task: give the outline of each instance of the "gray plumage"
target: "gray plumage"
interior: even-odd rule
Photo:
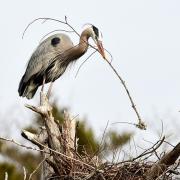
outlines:
[[[40,85],[42,85],[43,79],[44,74],[45,76],[45,83],[52,82],[54,81],[63,74],[67,67],[67,60],[68,56],[67,55],[69,50],[74,47],[72,42],[69,38],[69,37],[64,34],[58,34],[51,36],[45,40],[40,44],[32,55],[27,66],[26,72],[21,80],[19,87],[19,95],[25,97],[25,96],[29,99],[31,99],[34,95]],[[59,38],[60,42],[56,45],[53,46],[52,43],[53,38]]]
[[[20,96],[25,97],[29,99],[33,98],[34,94],[35,94],[39,86],[43,85],[43,79],[45,84],[46,83],[53,82],[57,79],[64,73],[67,67],[70,63],[71,62],[79,58],[80,57],[87,51],[88,47],[88,41],[89,37],[92,37],[95,42],[98,43],[98,39],[97,34],[98,29],[95,29],[91,26],[83,31],[81,35],[80,40],[78,45],[74,46],[72,42],[68,36],[64,34],[56,34],[49,37],[42,42],[37,48],[32,55],[29,61],[25,72],[20,82],[18,91]]]

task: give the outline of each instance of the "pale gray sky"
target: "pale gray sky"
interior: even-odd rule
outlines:
[[[114,127],[122,131],[129,130],[137,133],[137,136],[143,136],[149,138],[156,138],[156,130],[160,131],[161,127],[161,119],[164,123],[165,133],[170,135],[178,141],[176,133],[180,127],[180,113],[177,111],[180,110],[180,21],[180,1],[176,0],[153,0],[149,1],[139,0],[114,1],[96,0],[87,1],[79,0],[72,1],[68,0],[64,1],[54,0],[53,1],[35,0],[26,1],[22,0],[13,1],[7,0],[2,2],[1,1],[0,12],[1,23],[0,36],[1,41],[0,46],[1,50],[0,57],[0,76],[1,80],[0,99],[0,114],[4,122],[11,125],[18,123],[17,127],[29,123],[28,118],[31,113],[23,107],[25,103],[38,103],[38,95],[31,101],[19,97],[17,91],[19,81],[25,70],[26,64],[31,54],[38,44],[41,37],[49,31],[64,27],[60,24],[50,22],[43,24],[36,22],[27,32],[23,41],[21,38],[22,33],[27,24],[34,19],[40,17],[50,17],[63,19],[65,14],[68,18],[70,23],[80,32],[84,23],[91,23],[95,25],[102,31],[104,39],[104,47],[110,51],[114,57],[113,64],[117,70],[122,76],[126,82],[138,108],[143,118],[146,122],[148,126],[148,130],[144,132],[137,130],[132,126],[124,124],[119,124]],[[108,66],[98,54],[97,54],[84,65],[76,79],[75,74],[80,64],[87,56],[82,57],[63,77],[56,81],[53,88],[54,96],[58,98],[60,104],[69,106],[73,115],[79,114],[81,118],[85,116],[89,119],[89,124],[94,127],[100,135],[108,120],[111,122],[124,121],[135,123],[137,119],[133,111],[130,106],[129,100],[122,86]],[[79,38],[74,35],[69,34],[74,42],[77,43]],[[13,118],[9,119],[4,118],[8,112]],[[16,128],[11,129],[16,132]]]

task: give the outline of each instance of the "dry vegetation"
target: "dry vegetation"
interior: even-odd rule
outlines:
[[[155,179],[172,179],[174,174],[179,174],[178,166],[178,162],[175,163],[178,158],[180,154],[180,143],[176,146],[170,152],[163,155],[158,155],[157,150],[165,141],[165,137],[162,137],[158,142],[135,158],[114,164],[103,162],[95,153],[93,157],[87,154],[89,153],[84,153],[84,155],[80,155],[77,151],[76,127],[75,119],[70,119],[69,115],[65,113],[65,120],[63,124],[59,125],[52,115],[52,108],[48,102],[48,100],[45,95],[41,93],[41,105],[38,107],[28,105],[27,107],[41,115],[43,120],[45,124],[45,128],[42,128],[39,134],[33,134],[27,131],[22,132],[23,137],[30,141],[39,147],[42,153],[43,159],[41,163],[43,166],[43,175],[44,179],[74,179],[95,180],[93,179],[103,180],[107,179],[108,180],[112,179],[117,180],[135,180],[148,179],[146,180]],[[154,154],[160,159],[156,162],[148,161]]]

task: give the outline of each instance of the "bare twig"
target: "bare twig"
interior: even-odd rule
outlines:
[[[38,165],[29,176],[29,179],[27,180],[31,180],[33,175],[35,174],[44,162],[46,160],[46,156]]]
[[[149,154],[154,153],[154,151],[156,151],[162,144],[164,142],[165,136],[164,137],[153,145],[153,146],[146,150],[142,153],[136,157],[129,160],[126,160],[119,163],[121,164],[122,163],[135,161],[136,160]]]
[[[26,180],[27,177],[27,173],[25,167],[23,166],[24,179],[25,180]]]
[[[45,38],[51,34],[55,32],[61,32],[74,33],[74,31],[70,31],[62,29],[58,29],[51,31],[43,36],[40,40],[40,44],[44,39]]]
[[[138,119],[138,124],[136,124],[136,128],[137,127],[140,129],[146,130],[144,129],[146,129],[146,125],[145,124],[142,120],[139,113],[133,100],[127,87],[124,80],[122,78],[117,71],[110,62],[106,59],[105,59],[108,64],[114,72],[122,84],[126,92],[131,103],[131,105],[136,114],[136,115]]]
[[[75,78],[76,78],[81,68],[87,61],[87,60],[97,52],[97,50],[96,50],[90,54],[82,63],[79,67],[76,73]]]
[[[121,121],[122,122],[117,122],[111,123],[111,125],[120,124],[127,124],[135,126],[137,126],[137,124],[129,122]]]
[[[37,18],[35,19],[27,25],[24,31],[23,30],[22,39],[23,39],[26,32],[31,25],[37,21],[42,20],[46,20],[44,21],[51,20],[59,23],[66,24],[65,22],[52,18]]]
[[[29,146],[24,145],[20,143],[13,139],[11,139],[0,137],[1,142],[2,141],[5,141],[10,142],[16,145],[26,149],[29,150],[31,150],[45,153],[49,154],[50,153],[43,150],[39,149]]]
[[[4,180],[8,180],[8,174],[9,173],[5,172],[5,176]]]

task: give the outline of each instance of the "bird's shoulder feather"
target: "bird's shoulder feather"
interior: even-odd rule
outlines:
[[[53,35],[44,40],[36,49],[30,58],[30,59],[27,66],[24,79],[25,82],[29,80],[33,75],[45,72],[48,67],[55,61],[58,60],[65,59],[65,55],[67,50],[73,47],[73,43],[72,42],[68,36],[64,34],[56,34],[54,35]],[[55,47],[52,46],[51,42],[53,38],[54,38],[56,37],[60,38],[60,43]]]

